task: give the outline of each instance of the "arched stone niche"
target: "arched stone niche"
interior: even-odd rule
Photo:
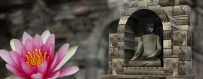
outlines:
[[[195,76],[190,74],[191,66],[191,45],[189,24],[187,19],[179,19],[183,17],[188,17],[189,19],[189,15],[187,12],[182,15],[183,14],[177,14],[176,12],[181,10],[178,10],[182,8],[174,8],[178,6],[176,6],[171,8],[167,6],[168,7],[163,7],[156,3],[156,1],[152,0],[132,0],[130,7],[123,11],[121,11],[121,15],[118,27],[117,33],[111,34],[109,36],[109,74],[112,74],[110,75],[102,76],[102,79],[108,79],[131,78],[135,78],[146,79],[144,78],[154,79],[155,77],[158,79],[171,79],[175,78],[177,79],[182,78],[191,79],[195,78]],[[154,22],[155,24],[155,29],[154,34],[158,35],[160,37],[162,48],[161,52],[163,53],[158,57],[162,60],[162,66],[160,67],[129,67],[127,62],[130,60],[135,52],[138,40],[136,39],[145,34],[144,30],[145,28],[144,26],[145,22]],[[170,76],[171,77],[166,77],[166,76]],[[142,75],[142,77],[139,76]],[[159,78],[156,77],[159,76]],[[181,76],[183,77],[178,77]]]
[[[161,41],[161,47],[163,47],[163,28],[161,20],[158,15],[154,12],[148,9],[141,9],[137,11],[132,14],[128,19],[125,25],[124,40],[124,61],[125,67],[128,67],[127,63],[132,57],[133,56],[134,56],[136,49],[136,48],[138,44],[138,38],[145,34],[146,34],[146,26],[145,28],[146,24],[146,23],[153,22],[154,24],[154,29],[153,33],[159,36]],[[158,56],[161,61],[162,65],[163,68],[163,50],[161,50],[162,54]]]

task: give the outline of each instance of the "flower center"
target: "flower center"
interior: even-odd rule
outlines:
[[[31,67],[34,65],[38,67],[42,64],[42,62],[49,58],[49,56],[47,56],[47,52],[43,53],[39,50],[41,49],[36,49],[30,53],[29,51],[26,55],[26,63]]]

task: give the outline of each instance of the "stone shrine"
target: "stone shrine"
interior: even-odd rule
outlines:
[[[121,11],[121,15],[118,28],[117,33],[113,33],[109,34],[109,75],[102,75],[100,79],[195,79],[195,75],[191,74],[192,66],[192,52],[191,48],[192,44],[191,39],[190,14],[190,7],[186,5],[179,5],[179,0],[132,0],[130,5],[125,11]]]

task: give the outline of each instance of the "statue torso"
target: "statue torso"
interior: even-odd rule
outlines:
[[[157,39],[157,35],[153,34],[147,34],[145,35],[144,35],[141,37],[143,42],[143,46],[144,50],[142,56],[140,57],[145,57],[149,56],[155,52],[156,50]]]

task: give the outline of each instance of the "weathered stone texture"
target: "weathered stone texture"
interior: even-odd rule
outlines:
[[[80,71],[73,75],[66,77],[60,79],[99,79],[101,74],[107,74],[108,66],[108,40],[106,40],[108,37],[108,33],[116,32],[118,23],[117,19],[118,20],[120,16],[120,11],[124,9],[128,6],[128,0],[124,0],[124,2],[113,1],[112,3],[107,3],[111,0],[51,0],[34,0],[36,1],[28,0],[0,0],[0,2],[4,1],[0,7],[0,27],[1,25],[0,34],[1,38],[0,39],[0,49],[11,50],[9,45],[10,39],[14,38],[21,39],[23,32],[25,31],[32,35],[33,37],[36,33],[40,34],[47,29],[52,33],[54,33],[56,37],[56,45],[55,52],[65,43],[70,43],[71,46],[76,45],[80,45],[76,53],[69,61],[65,66],[69,66],[74,65],[79,66]],[[0,58],[0,79],[4,79],[7,76],[13,74],[5,68],[5,62]],[[80,10],[76,17],[74,13],[75,9]],[[82,6],[86,6],[86,12],[80,7]],[[117,3],[110,7],[114,2]]]
[[[40,2],[35,2],[35,0],[0,0],[0,27],[1,25],[0,34],[1,38],[0,39],[0,49],[4,49],[11,50],[9,45],[10,39],[15,38],[20,39],[24,31],[29,32],[33,37],[37,33],[41,34],[44,30],[48,29],[53,33],[55,33],[56,39],[56,46],[55,50],[56,52],[63,43],[69,42],[71,46],[76,45],[80,45],[76,53],[70,60],[66,65],[67,66],[71,65],[75,65],[80,67],[80,71],[75,74],[74,75],[62,78],[60,79],[99,79],[100,74],[107,74],[108,68],[108,33],[115,33],[117,29],[118,21],[120,17],[120,11],[125,9],[129,4],[129,0],[124,0],[120,1],[114,0],[36,0],[39,1],[45,1],[46,5],[39,5]],[[192,8],[191,13],[191,24],[193,31],[193,51],[195,51],[193,57],[193,73],[197,75],[197,79],[203,79],[202,72],[203,74],[203,51],[201,47],[203,46],[203,41],[201,36],[203,32],[203,8],[198,7],[202,6],[202,0],[195,0],[199,3],[196,8]],[[73,11],[81,6],[85,6],[86,4],[91,12],[87,15],[76,17],[72,14]],[[5,62],[0,58],[0,79],[2,79],[11,74],[5,67]]]

